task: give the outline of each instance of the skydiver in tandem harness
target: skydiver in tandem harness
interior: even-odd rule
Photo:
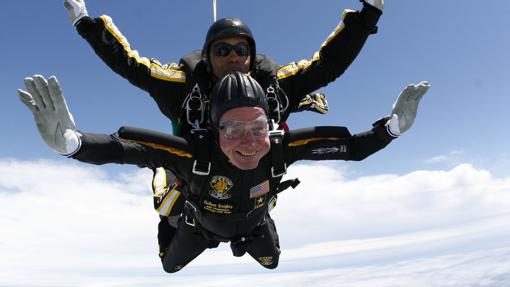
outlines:
[[[67,108],[61,89],[55,77],[50,77],[48,81],[38,75],[24,80],[28,92],[19,90],[19,98],[33,113],[40,134],[47,145],[61,154],[87,163],[100,164],[110,163],[133,164],[143,167],[163,167],[169,169],[186,183],[183,192],[186,202],[182,216],[178,220],[175,236],[165,249],[161,257],[164,270],[171,273],[179,271],[207,248],[215,248],[222,242],[230,242],[234,256],[242,256],[247,253],[263,266],[270,269],[277,267],[280,253],[279,241],[274,222],[269,215],[272,199],[286,183],[281,181],[287,167],[299,160],[361,160],[383,148],[413,124],[419,102],[429,87],[427,82],[407,86],[400,94],[390,115],[375,122],[372,129],[367,132],[351,135],[345,127],[316,127],[285,132],[275,129],[275,124],[268,118],[269,110],[265,93],[259,84],[250,76],[236,72],[221,79],[211,92],[209,120],[212,128],[200,138],[188,135],[177,137],[143,129],[123,127],[113,135],[85,133],[78,131]],[[196,172],[196,165],[205,165],[209,167],[208,172]]]
[[[377,23],[384,7],[384,0],[362,0],[363,6],[360,11],[347,10],[342,14],[341,22],[321,46],[318,52],[310,59],[290,63],[284,66],[279,66],[266,55],[257,54],[255,38],[250,29],[242,20],[234,18],[220,19],[211,25],[207,33],[202,50],[193,52],[181,58],[179,63],[162,64],[157,60],[143,57],[134,49],[109,16],[105,15],[95,18],[89,17],[84,0],[65,0],[64,4],[71,22],[80,34],[90,45],[98,56],[115,72],[125,78],[134,85],[148,92],[157,104],[161,112],[171,120],[175,136],[189,135],[191,130],[200,130],[207,127],[209,95],[214,84],[228,73],[236,71],[248,73],[259,82],[266,94],[270,111],[268,116],[283,129],[287,129],[286,121],[290,113],[306,110],[322,113],[328,112],[327,100],[323,94],[313,92],[331,82],[344,73],[360,52],[370,34],[377,33]],[[161,253],[174,234],[176,221],[182,212],[185,201],[180,192],[182,181],[168,170],[155,166],[152,185],[154,194],[154,207],[161,217],[158,236]]]
[[[148,92],[156,102],[161,112],[171,120],[176,135],[188,134],[191,129],[206,126],[208,96],[215,83],[229,73],[236,72],[249,73],[262,87],[266,93],[274,121],[283,126],[290,113],[305,109],[321,113],[327,112],[328,108],[324,96],[308,95],[328,84],[344,73],[360,52],[369,35],[377,33],[377,23],[384,8],[384,0],[362,0],[363,7],[360,11],[346,10],[342,15],[341,22],[325,41],[311,59],[302,60],[278,67],[267,55],[257,54],[255,39],[249,27],[242,20],[235,18],[224,18],[218,20],[210,26],[201,51],[196,51],[182,57],[178,63],[161,64],[158,60],[140,56],[138,52],[132,48],[125,36],[121,33],[109,16],[103,15],[97,18],[89,17],[84,0],[63,0],[71,22],[83,38],[88,42],[95,52],[111,69],[134,85]]]

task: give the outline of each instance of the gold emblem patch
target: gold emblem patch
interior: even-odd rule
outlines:
[[[254,209],[256,209],[264,206],[265,202],[265,195],[263,195],[254,199],[255,204],[254,205]]]
[[[259,263],[265,266],[271,265],[273,262],[273,257],[271,256],[267,256],[265,257],[259,257],[258,259]]]
[[[209,192],[210,195],[215,198],[218,199],[222,200],[227,199],[231,197],[231,194],[227,192],[232,188],[233,184],[231,180],[229,178],[222,176],[213,176],[210,182],[210,186],[213,188]]]

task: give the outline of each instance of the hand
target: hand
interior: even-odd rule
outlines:
[[[68,155],[76,151],[80,147],[80,142],[72,116],[68,110],[61,88],[55,76],[50,77],[47,81],[42,75],[33,75],[35,76],[25,78],[24,82],[28,92],[22,90],[18,90],[19,98],[29,109],[33,114],[39,133],[46,144],[59,153],[64,155]]]
[[[381,11],[383,11],[384,7],[384,0],[364,0],[362,1],[380,10]]]
[[[406,131],[411,127],[414,122],[417,112],[418,105],[421,99],[425,94],[431,85],[427,81],[423,81],[415,85],[408,85],[400,94],[396,102],[394,103],[392,112],[391,113],[391,118],[393,121],[396,115],[398,122],[398,127],[399,131],[397,131],[395,125],[388,125],[392,133],[397,135]]]
[[[297,108],[296,109],[297,112],[305,111],[306,110],[311,111],[322,114],[326,114],[327,113],[329,109],[328,104],[326,97],[326,95],[322,93],[310,93],[312,94],[307,94],[300,102]]]
[[[84,0],[64,0],[64,6],[67,11],[69,15],[69,19],[74,26],[82,17],[88,16],[88,14]]]

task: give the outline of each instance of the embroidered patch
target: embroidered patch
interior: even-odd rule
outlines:
[[[343,153],[347,152],[347,147],[344,145],[342,145],[338,148],[339,147],[321,148],[313,149],[311,153],[314,154],[319,154],[338,153]]]
[[[264,206],[265,200],[265,195],[255,198],[254,203],[255,201],[254,205],[254,209],[260,208],[260,207]]]
[[[267,256],[265,257],[259,257],[258,259],[259,263],[265,266],[271,265],[273,262],[273,257],[271,256]]]
[[[207,200],[204,200],[202,206],[203,209],[213,213],[220,214],[231,214],[234,207],[232,204],[224,203],[226,204],[212,202]]]
[[[231,194],[227,192],[232,188],[233,184],[233,183],[229,178],[222,176],[213,176],[210,182],[210,186],[213,188],[209,192],[209,194],[214,198],[222,200],[227,199],[231,197]]]
[[[255,186],[250,189],[250,198],[258,197],[265,194],[269,191],[269,181],[267,180]]]

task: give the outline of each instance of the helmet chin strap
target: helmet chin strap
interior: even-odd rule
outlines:
[[[213,0],[213,22],[216,22],[217,18],[217,11],[216,6],[217,8],[216,4],[216,0]]]

